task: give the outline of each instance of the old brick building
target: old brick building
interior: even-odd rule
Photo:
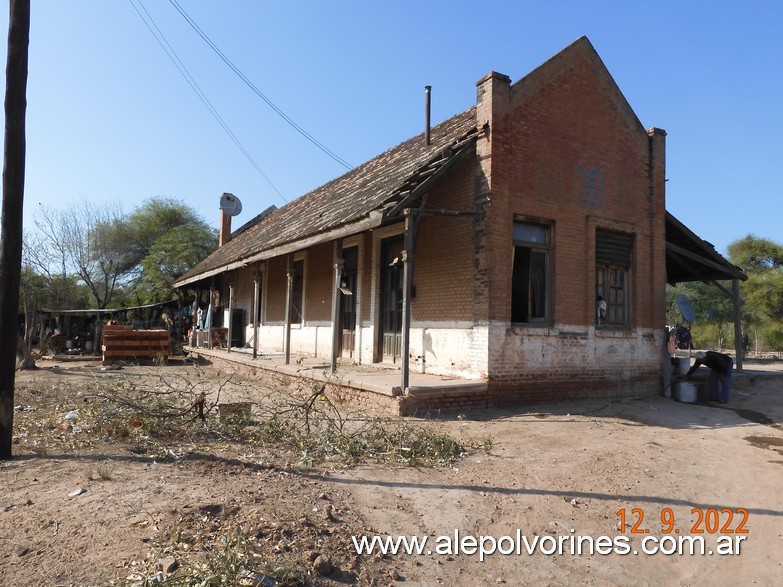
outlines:
[[[487,383],[475,393],[470,405],[499,405],[537,399],[647,393],[661,389],[666,265],[665,132],[641,124],[589,41],[584,36],[516,83],[494,71],[477,82],[477,105],[256,221],[175,282],[175,287],[219,291],[214,297],[237,346],[251,346],[254,350],[319,356],[362,364],[401,362],[404,380],[406,370],[455,375]],[[433,405],[457,401],[452,397],[431,401]]]

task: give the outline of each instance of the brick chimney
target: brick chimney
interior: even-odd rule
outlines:
[[[225,210],[220,210],[220,220],[219,243],[220,248],[231,240],[231,216],[224,211]]]

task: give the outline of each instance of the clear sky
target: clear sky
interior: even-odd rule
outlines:
[[[340,158],[356,166],[424,130],[424,85],[431,85],[433,124],[475,105],[475,81],[493,69],[517,80],[584,34],[591,41],[644,126],[667,130],[667,209],[723,253],[730,242],[751,233],[782,243],[783,162],[783,3],[774,0],[540,1],[347,1],[179,0],[180,5],[252,84],[292,120]],[[25,223],[29,227],[37,205],[62,207],[80,199],[119,201],[128,212],[148,198],[161,195],[186,201],[217,228],[219,194],[230,191],[241,199],[244,211],[234,222],[235,228],[272,204],[281,205],[342,174],[346,169],[297,132],[247,86],[195,32],[169,0],[33,0],[28,91]],[[200,89],[255,163],[245,157],[164,52],[136,10],[150,16]],[[0,25],[7,32],[7,5]]]

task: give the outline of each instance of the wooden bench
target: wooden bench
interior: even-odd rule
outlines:
[[[115,360],[161,357],[165,361],[171,353],[170,339],[168,331],[163,329],[149,330],[133,330],[132,326],[114,325],[104,326],[102,350],[104,363],[109,363]]]

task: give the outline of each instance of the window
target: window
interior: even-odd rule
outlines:
[[[629,326],[629,275],[631,267],[632,236],[598,229],[596,233],[596,324],[600,326],[619,327]]]
[[[511,319],[512,323],[544,323],[548,321],[550,270],[550,226],[540,223],[516,221],[513,227],[513,241],[514,245],[512,283]]]

